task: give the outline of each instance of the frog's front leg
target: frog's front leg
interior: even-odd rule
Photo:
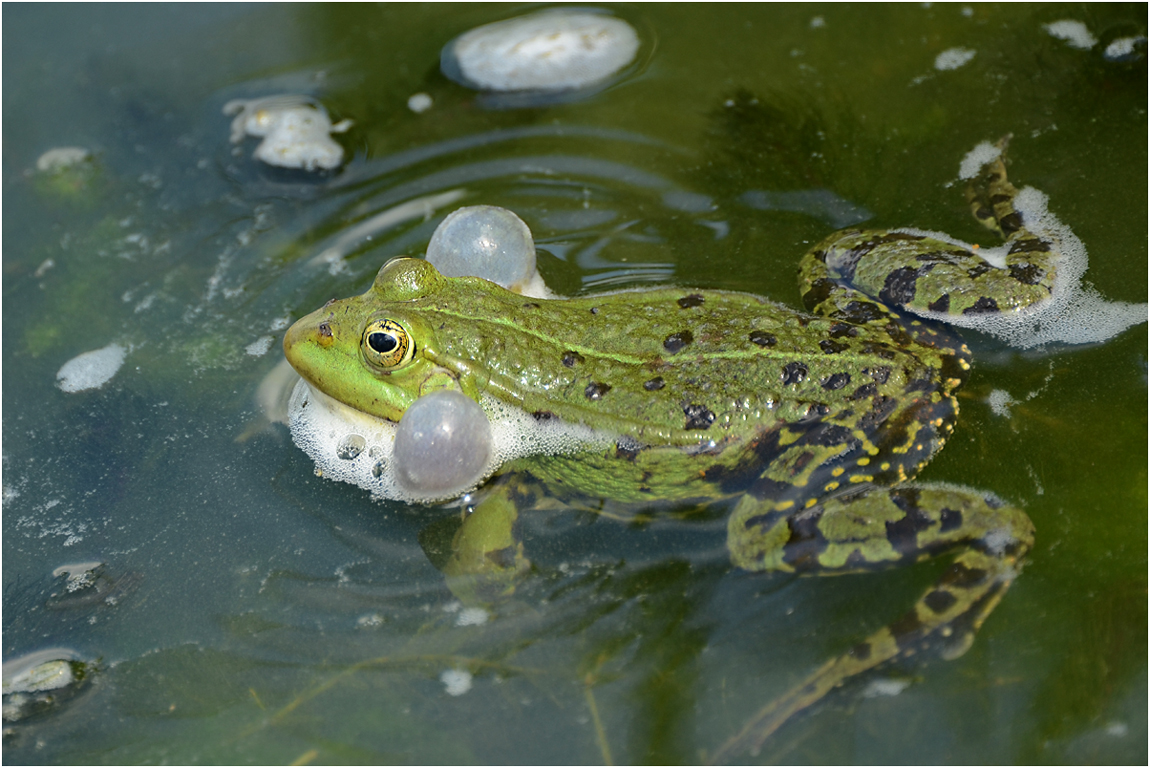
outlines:
[[[796,513],[779,512],[777,502],[757,499],[750,493],[740,500],[729,522],[728,541],[734,563],[749,570],[778,570],[820,575],[836,574],[925,559],[947,550],[959,549],[952,564],[906,615],[875,633],[843,655],[828,662],[781,697],[767,705],[714,755],[715,763],[757,747],[792,715],[819,700],[841,682],[895,657],[932,649],[948,660],[965,653],[979,627],[1004,594],[1033,543],[1033,526],[1026,514],[988,494],[950,485],[907,484],[888,489],[872,488],[821,500]]]
[[[451,556],[442,568],[451,592],[467,605],[483,605],[492,603],[513,591],[517,583],[530,568],[530,562],[524,555],[522,543],[515,538],[514,529],[519,510],[533,505],[534,492],[517,477],[509,476],[501,479],[478,505],[464,511],[464,519],[453,540]]]

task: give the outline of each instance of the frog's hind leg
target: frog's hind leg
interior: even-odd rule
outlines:
[[[924,559],[948,549],[961,548],[951,565],[903,617],[884,627],[842,655],[831,660],[760,711],[712,757],[712,762],[722,762],[758,747],[792,715],[814,703],[848,679],[894,658],[931,650],[950,660],[966,652],[980,626],[999,602],[1033,543],[1033,527],[1026,514],[990,495],[950,485],[907,484],[891,489],[876,489],[828,499],[784,521],[780,543],[788,570],[821,575],[857,571],[887,564]],[[743,497],[731,518],[731,549],[736,554],[735,540],[760,520],[753,497]],[[739,566],[762,569],[762,562],[737,562]]]
[[[1049,240],[1029,230],[1017,204],[1020,192],[1008,181],[1003,156],[1005,138],[967,185],[967,197],[975,218],[1006,239],[1002,246],[988,247],[965,243],[940,233],[908,229],[885,231],[850,230],[834,234],[813,248],[802,261],[800,280],[805,304],[816,313],[852,321],[873,313],[871,306],[860,312],[859,303],[877,302],[880,307],[906,310],[932,319],[963,324],[962,316],[1021,311],[1049,300],[1054,290],[1060,255]]]

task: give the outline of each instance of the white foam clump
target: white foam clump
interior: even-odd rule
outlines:
[[[78,164],[89,159],[91,153],[86,149],[81,147],[66,146],[51,149],[43,153],[37,160],[36,167],[39,172],[56,172]]]
[[[975,178],[983,167],[998,159],[1002,152],[1002,147],[988,141],[980,143],[966,154],[960,164],[959,177],[963,181]]]
[[[1064,41],[1073,48],[1086,50],[1092,48],[1098,41],[1084,23],[1076,20],[1065,19],[1042,25],[1048,34],[1056,38]]]
[[[413,113],[420,114],[433,107],[433,99],[429,94],[422,92],[411,95],[407,101],[407,106]]]
[[[1089,260],[1085,247],[1072,230],[1048,210],[1048,196],[1036,189],[1024,186],[1013,202],[1027,230],[1050,243],[1057,271],[1050,299],[1012,312],[957,315],[919,311],[922,316],[993,335],[1018,348],[1029,348],[1050,343],[1081,344],[1103,342],[1129,327],[1148,321],[1147,303],[1108,302],[1091,287],[1081,284]],[[994,267],[1003,268],[1009,245],[974,250],[972,245],[943,233],[908,228],[895,231],[937,239],[978,254]],[[960,178],[970,178],[978,171],[969,172],[976,160],[982,165],[995,159],[1001,150],[985,141],[966,155],[960,169]]]
[[[445,687],[446,693],[451,696],[460,696],[468,692],[472,686],[472,677],[471,673],[465,670],[452,669],[443,671],[440,675],[440,681]]]
[[[448,76],[483,90],[503,92],[526,91],[555,91],[587,87],[610,77],[632,61],[639,47],[638,37],[634,29],[624,21],[601,13],[556,9],[484,25],[463,34],[444,49],[442,69]]]
[[[323,105],[308,96],[285,94],[250,100],[239,99],[228,102],[223,109],[225,115],[235,114],[231,127],[231,143],[238,144],[246,135],[264,138],[252,156],[269,165],[287,168],[300,168],[310,171],[319,169],[328,170],[338,167],[343,160],[343,148],[328,135],[345,131],[351,126],[351,121],[345,120],[333,125]]]
[[[288,408],[288,421],[294,442],[316,463],[317,472],[328,478],[357,485],[371,492],[373,498],[417,502],[443,501],[469,489],[449,494],[425,494],[402,487],[395,470],[394,449],[397,425],[392,422],[361,412],[320,392],[301,379],[293,391]],[[611,445],[615,436],[578,425],[566,424],[557,419],[536,420],[530,413],[484,396],[479,402],[490,423],[493,449],[486,465],[475,481],[476,486],[495,473],[504,463],[528,456],[568,454]]]
[[[1145,35],[1137,35],[1115,39],[1104,49],[1103,57],[1109,61],[1124,61],[1133,58],[1136,54],[1139,45],[1145,46],[1147,39]]]
[[[113,343],[103,348],[83,353],[66,362],[56,374],[57,386],[65,392],[72,393],[99,388],[112,379],[121,367],[128,350],[119,344]]]
[[[470,607],[460,611],[456,621],[456,626],[482,626],[488,622],[490,615],[486,609],[479,607]]]
[[[953,70],[959,68],[969,62],[976,55],[976,51],[972,49],[959,47],[955,47],[943,51],[936,56],[934,63],[935,69],[942,71]]]

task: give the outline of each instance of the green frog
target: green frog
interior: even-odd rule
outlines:
[[[1019,570],[1033,542],[1033,526],[1024,512],[987,493],[956,486],[912,482],[953,431],[959,407],[955,396],[971,368],[970,350],[946,326],[920,317],[1015,311],[1050,297],[1057,267],[1050,243],[1028,231],[1014,205],[1015,193],[1000,156],[985,165],[967,190],[974,216],[1005,239],[991,264],[973,247],[911,231],[844,231],[828,237],[803,256],[799,276],[806,313],[746,293],[655,287],[560,299],[531,299],[476,277],[447,278],[424,260],[398,259],[386,263],[365,295],[329,303],[296,323],[285,336],[285,355],[313,391],[384,422],[397,422],[416,399],[441,390],[454,390],[479,403],[493,420],[514,412],[523,422],[585,430],[586,437],[562,450],[522,456],[499,467],[489,495],[467,508],[446,573],[454,591],[472,601],[491,601],[512,588],[528,564],[513,529],[517,515],[536,504],[544,490],[638,505],[734,500],[728,526],[729,557],[739,569],[825,575],[914,562],[948,551],[953,563],[904,616],[824,665],[786,695],[768,705],[714,756],[718,760],[757,746],[781,723],[846,679],[890,659],[930,649],[948,659],[964,652]]]

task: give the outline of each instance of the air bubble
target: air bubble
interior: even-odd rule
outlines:
[[[366,446],[366,441],[363,436],[356,434],[349,434],[344,437],[337,446],[336,453],[337,457],[343,460],[354,460],[362,453]]]

